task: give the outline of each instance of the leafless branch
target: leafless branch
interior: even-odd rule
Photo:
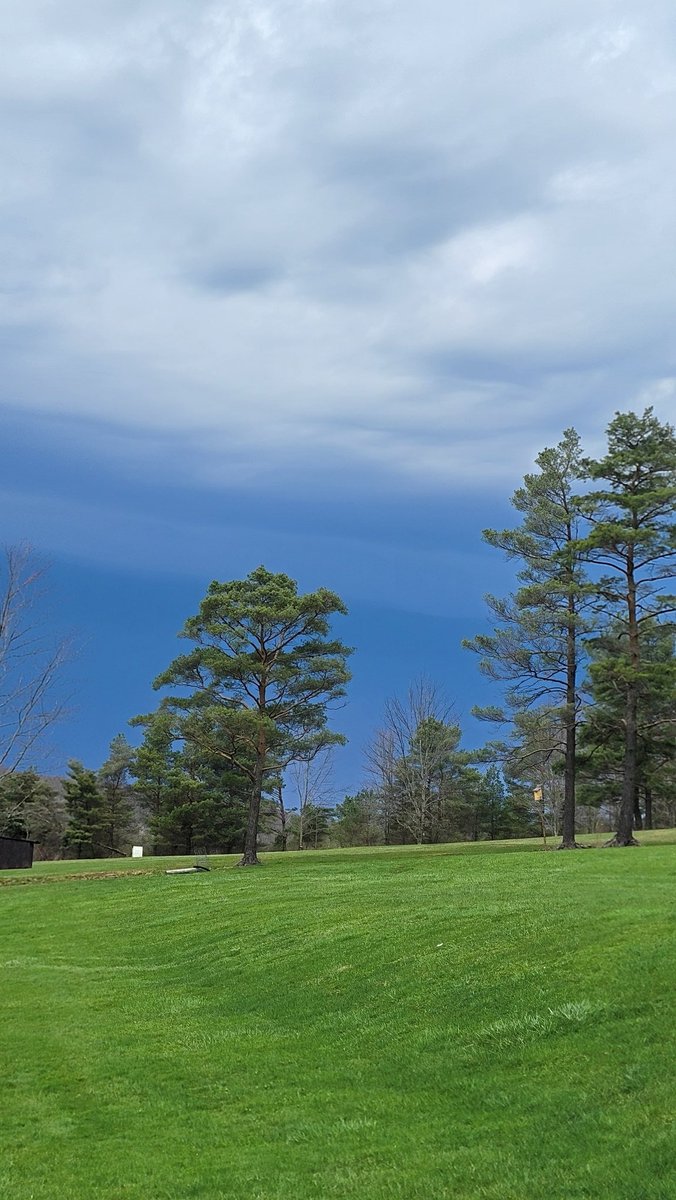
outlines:
[[[54,639],[50,631],[44,605],[46,568],[27,544],[5,547],[3,562],[0,566],[0,766],[6,771],[15,771],[25,763],[47,732],[67,712],[67,700],[57,690],[65,663],[72,654],[68,641]]]

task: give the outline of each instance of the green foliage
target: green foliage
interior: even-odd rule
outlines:
[[[59,849],[65,824],[63,809],[56,792],[50,782],[31,770],[20,772],[13,772],[0,776],[0,835],[11,837],[30,838],[39,844],[41,853],[55,852]]]
[[[155,686],[180,688],[164,704],[165,710],[174,714],[173,734],[211,761],[219,759],[226,768],[248,779],[249,799],[243,865],[255,864],[261,803],[265,791],[274,785],[284,764],[311,756],[319,748],[345,741],[327,728],[327,706],[343,697],[350,676],[345,662],[351,650],[330,636],[330,616],[347,611],[341,600],[326,588],[300,596],[295,581],[283,574],[271,574],[261,565],[244,580],[211,584],[197,614],[186,622],[181,636],[195,643],[190,652],[177,658],[155,682]]]
[[[144,740],[135,754],[131,771],[134,778],[133,793],[148,822],[148,828],[153,851],[170,853],[201,851],[226,852],[241,844],[247,807],[246,780],[242,773],[229,767],[226,761],[195,746],[186,734],[191,718],[179,722],[171,711],[162,708],[157,712],[134,722],[144,727]]]
[[[482,778],[478,787],[476,817],[476,835],[474,841],[483,836],[493,840],[509,836],[512,831],[512,815],[509,807],[506,790],[501,772],[495,765],[490,765]]]
[[[413,841],[419,843],[449,840],[455,836],[454,823],[464,798],[468,756],[460,749],[461,729],[453,719],[452,709],[431,681],[421,677],[410,686],[405,698],[391,697],[386,703],[383,725],[367,750],[367,761],[379,800],[384,839],[388,843]]]
[[[627,559],[633,557],[635,569],[642,571],[640,589],[644,609],[661,611],[665,597],[656,594],[652,585],[660,580],[672,578],[674,573],[673,555],[676,550],[676,529],[674,523],[676,508],[676,433],[671,425],[659,421],[650,407],[640,416],[634,413],[618,413],[608,427],[608,451],[600,460],[584,459],[584,472],[590,479],[604,482],[606,487],[588,492],[581,500],[583,510],[593,526],[583,544],[591,559],[612,572],[605,581],[611,601],[622,601],[621,584],[617,577],[625,575]]]
[[[287,849],[293,850],[306,849],[317,849],[327,845],[332,829],[334,810],[329,807],[310,802],[304,806],[301,819],[300,813],[295,811],[290,814],[287,824]]]
[[[572,490],[580,475],[581,450],[577,433],[569,428],[558,447],[543,450],[537,457],[538,473],[526,474],[523,485],[512,496],[512,505],[523,516],[519,527],[509,530],[485,529],[484,540],[521,565],[518,574],[520,586],[514,595],[502,600],[490,595],[485,598],[497,625],[494,633],[466,641],[464,645],[481,656],[481,671],[490,678],[510,684],[506,702],[513,711],[544,702],[551,706],[553,696],[563,703],[567,702],[569,634],[586,628],[580,610],[589,592],[575,540],[580,530],[580,513]]]
[[[590,492],[580,502],[591,527],[578,548],[599,572],[595,584],[600,609],[606,622],[618,623],[626,636],[626,651],[606,660],[606,670],[612,665],[612,676],[623,698],[621,725],[623,732],[622,786],[616,838],[618,845],[631,842],[636,793],[640,783],[639,713],[646,690],[646,675],[641,656],[641,625],[676,612],[676,598],[668,589],[676,574],[676,433],[670,425],[659,422],[649,407],[642,415],[618,413],[608,427],[608,450],[600,460],[585,460],[587,476],[606,485]]]
[[[381,817],[379,797],[375,789],[363,789],[353,796],[346,796],[343,801],[336,806],[334,823],[332,829],[332,838],[339,847],[379,845],[384,839]]]
[[[521,818],[517,825],[522,836],[542,831],[543,820],[547,834],[556,837],[562,835],[565,806],[564,776],[565,764],[564,751],[566,730],[561,723],[561,714],[558,708],[547,709],[543,707],[536,713],[527,712],[515,715],[513,738],[503,759],[503,771],[511,804]],[[582,824],[576,819],[574,832],[586,829],[583,816]],[[535,799],[536,788],[541,792],[541,798]]]
[[[73,760],[69,764],[69,774],[64,784],[65,803],[68,816],[68,822],[63,841],[65,847],[76,852],[77,858],[101,857],[107,855],[103,843],[105,824],[105,801],[98,784],[96,773],[87,769],[79,761]]]
[[[123,734],[119,734],[112,740],[109,750],[109,756],[98,772],[99,788],[103,797],[103,804],[101,813],[102,835],[107,852],[129,852],[134,819],[131,801],[131,772],[134,761],[134,749]]]
[[[181,768],[179,755],[174,744],[174,723],[171,713],[162,709],[146,717],[136,717],[131,724],[144,727],[144,737],[141,745],[135,752],[130,772],[134,781],[133,790],[134,798],[149,822],[149,827],[155,854],[161,847],[160,829],[166,814],[178,804],[183,793],[184,774]]]
[[[638,853],[591,851],[578,855],[494,852],[492,843],[269,855],[267,870],[255,878],[234,869],[172,879],[141,860],[146,876],[83,881],[63,878],[81,864],[38,864],[36,877],[55,881],[3,889],[0,1055],[10,1065],[2,1126],[6,1149],[0,1170],[3,1192],[15,1200],[185,1200],[452,1200],[669,1200],[676,1164],[671,1117],[676,1048],[672,1003],[676,980],[670,907],[676,847],[650,834]],[[104,874],[122,863],[91,863]]]
[[[418,844],[528,835],[533,827],[522,805],[505,796],[499,770],[490,770],[484,774],[473,763],[487,760],[460,747],[461,730],[434,685],[422,678],[411,687],[405,700],[394,698],[387,701],[384,724],[367,750],[367,760],[374,786],[357,797],[361,805],[347,807],[345,821],[339,816],[335,834],[341,844],[348,844],[347,838],[362,836],[357,818],[364,803],[369,804],[369,828],[379,827],[379,840],[389,844],[414,842]],[[371,845],[376,840],[371,832]]]
[[[612,624],[604,634],[593,642],[590,669],[590,689],[593,703],[586,710],[581,730],[580,772],[583,781],[582,796],[585,803],[604,808],[621,801],[624,758],[623,723],[627,680],[635,680],[638,695],[637,716],[637,772],[634,820],[637,827],[674,823],[676,816],[674,801],[676,750],[676,655],[674,651],[674,624],[647,620],[640,624],[640,668],[635,676],[629,657],[627,632],[621,623]]]
[[[596,706],[586,709],[585,755],[597,740],[597,782],[605,787],[619,779],[620,800],[616,842],[625,845],[632,840],[632,818],[640,819],[636,798],[643,770],[649,777],[661,755],[656,743],[638,734],[650,724],[650,695],[673,693],[673,680],[666,678],[664,664],[641,662],[642,624],[663,619],[676,608],[676,600],[663,586],[676,573],[676,437],[671,426],[659,422],[649,408],[642,416],[618,413],[608,428],[608,451],[600,460],[582,459],[576,432],[568,430],[559,446],[538,456],[539,474],[527,476],[512,502],[525,516],[518,530],[485,530],[484,539],[523,564],[516,593],[505,600],[487,597],[496,630],[464,644],[480,655],[482,672],[507,685],[504,706],[474,712],[483,719],[511,725],[511,737],[485,748],[503,762],[515,781],[546,782],[554,825],[561,817],[564,845],[574,845],[577,756],[576,737],[583,697],[578,670],[591,646],[596,656],[589,675]],[[574,497],[573,484],[582,477],[606,485]],[[620,629],[620,639],[613,650],[601,650]],[[621,754],[617,736],[610,736],[611,718],[622,737]],[[562,779],[562,793],[556,804],[557,774]]]
[[[395,823],[410,837],[419,842],[449,840],[444,835],[448,825],[451,790],[461,775],[465,757],[459,752],[460,730],[459,725],[428,716],[418,722],[401,754],[396,757],[394,767],[394,800],[393,809]]]
[[[495,628],[493,632],[464,642],[465,647],[480,655],[480,670],[490,678],[506,684],[505,708],[474,709],[478,717],[512,726],[513,736],[530,711],[530,722],[551,723],[551,708],[558,706],[563,739],[562,752],[564,764],[563,844],[574,846],[575,801],[576,725],[580,705],[579,668],[583,655],[582,636],[588,629],[587,611],[593,591],[583,569],[584,556],[578,545],[581,529],[581,512],[573,492],[582,472],[580,440],[574,429],[567,429],[558,447],[545,449],[537,456],[538,473],[528,474],[512,498],[512,504],[522,515],[521,525],[511,530],[484,530],[484,540],[521,564],[518,590],[507,598],[485,597]]]

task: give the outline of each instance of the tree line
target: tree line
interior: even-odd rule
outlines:
[[[328,784],[331,750],[345,739],[330,727],[330,716],[346,695],[351,650],[332,634],[333,621],[347,612],[339,596],[324,588],[302,595],[291,578],[259,567],[243,580],[213,583],[180,634],[189,645],[154,682],[163,697],[155,710],[132,719],[142,736],[137,748],[119,734],[98,773],[72,762],[65,783],[51,783],[24,767],[38,739],[62,707],[46,700],[63,648],[44,645],[29,617],[37,578],[24,554],[10,551],[0,621],[0,834],[38,837],[47,853],[85,857],[128,852],[132,840],[142,837],[153,852],[242,851],[241,865],[256,865],[260,842],[283,849],[532,836],[541,830],[561,835],[561,848],[572,849],[596,811],[613,821],[612,845],[632,845],[637,828],[676,823],[676,662],[674,646],[676,600],[670,588],[676,571],[676,434],[649,409],[642,414],[618,413],[608,427],[605,452],[596,459],[585,455],[577,432],[566,430],[557,446],[543,450],[511,500],[518,519],[512,529],[484,530],[483,539],[516,565],[516,585],[510,595],[486,597],[491,628],[464,643],[479,659],[480,670],[501,687],[503,703],[472,711],[497,731],[481,748],[464,749],[459,723],[441,691],[424,678],[412,683],[405,697],[391,697],[367,749],[363,788],[336,804]]]
[[[489,745],[484,752],[531,781],[551,767],[563,771],[562,848],[575,848],[577,788],[581,785],[585,798],[615,796],[619,804],[613,845],[632,845],[634,828],[653,821],[655,793],[667,808],[673,795],[676,740],[676,664],[674,653],[676,598],[670,589],[676,573],[676,438],[673,427],[659,421],[649,407],[642,415],[618,413],[608,427],[606,452],[597,459],[584,456],[577,432],[569,428],[556,448],[544,450],[537,458],[537,472],[528,475],[511,500],[522,519],[513,530],[485,530],[484,539],[518,564],[518,588],[506,598],[486,598],[495,629],[466,643],[479,657],[482,672],[506,685],[504,706],[477,711],[477,715],[503,728],[508,736]]]

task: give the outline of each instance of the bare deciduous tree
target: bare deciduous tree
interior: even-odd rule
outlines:
[[[310,810],[327,805],[333,796],[332,780],[333,762],[331,749],[323,749],[313,756],[297,760],[290,764],[289,773],[298,801],[297,819],[292,823],[296,825],[299,845],[297,849],[305,849],[306,818]]]
[[[57,684],[69,652],[68,642],[53,638],[44,608],[46,568],[27,544],[5,547],[4,558],[0,566],[0,768],[12,772],[21,767],[52,725],[65,714],[66,701],[58,692]]]
[[[397,795],[397,758],[394,737],[389,729],[381,728],[375,734],[365,750],[366,769],[371,779],[378,797],[384,838],[386,844],[399,840],[394,835],[395,818]]]
[[[394,696],[386,702],[383,726],[367,751],[367,761],[383,797],[392,808],[395,822],[418,843],[425,841],[440,821],[445,769],[458,744],[460,732],[453,720],[453,710],[434,683],[422,677],[411,685],[404,700]]]

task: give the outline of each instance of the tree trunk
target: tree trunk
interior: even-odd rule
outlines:
[[[625,748],[623,767],[623,781],[616,835],[605,845],[612,846],[629,846],[638,844],[632,835],[633,828],[637,765],[637,700],[635,683],[629,682],[627,689]]]
[[[564,794],[562,813],[562,839],[558,849],[572,849],[579,848],[575,838],[576,736],[576,694],[577,658],[577,631],[575,623],[575,596],[571,593],[568,597],[568,621],[566,639],[566,686],[565,731]]]
[[[287,839],[288,837],[286,823],[286,812],[283,799],[283,787],[280,783],[278,787],[278,800],[281,828],[281,847],[283,851],[287,851]]]
[[[243,854],[238,866],[242,867],[260,865],[260,861],[257,855],[257,843],[258,827],[261,799],[261,792],[256,789],[255,782],[250,799]]]
[[[149,824],[153,824],[152,833],[153,840],[152,845],[152,856],[159,856],[160,845],[155,826],[161,812],[162,804],[162,799],[161,792],[156,787],[154,797],[154,802],[151,819]]]
[[[623,765],[623,781],[616,835],[605,845],[612,846],[623,846],[638,845],[632,834],[636,791],[638,783],[638,674],[640,663],[639,630],[637,618],[636,589],[633,554],[630,547],[627,558],[627,581],[628,631],[630,666],[626,687],[625,728],[625,743]]]
[[[424,791],[423,792],[420,798],[419,818],[416,836],[416,842],[418,845],[422,845],[424,841],[424,825],[426,814],[426,801]]]
[[[243,867],[261,865],[257,855],[257,844],[259,819],[267,753],[265,730],[261,724],[258,735],[252,785],[244,844],[244,852],[238,866]]]

